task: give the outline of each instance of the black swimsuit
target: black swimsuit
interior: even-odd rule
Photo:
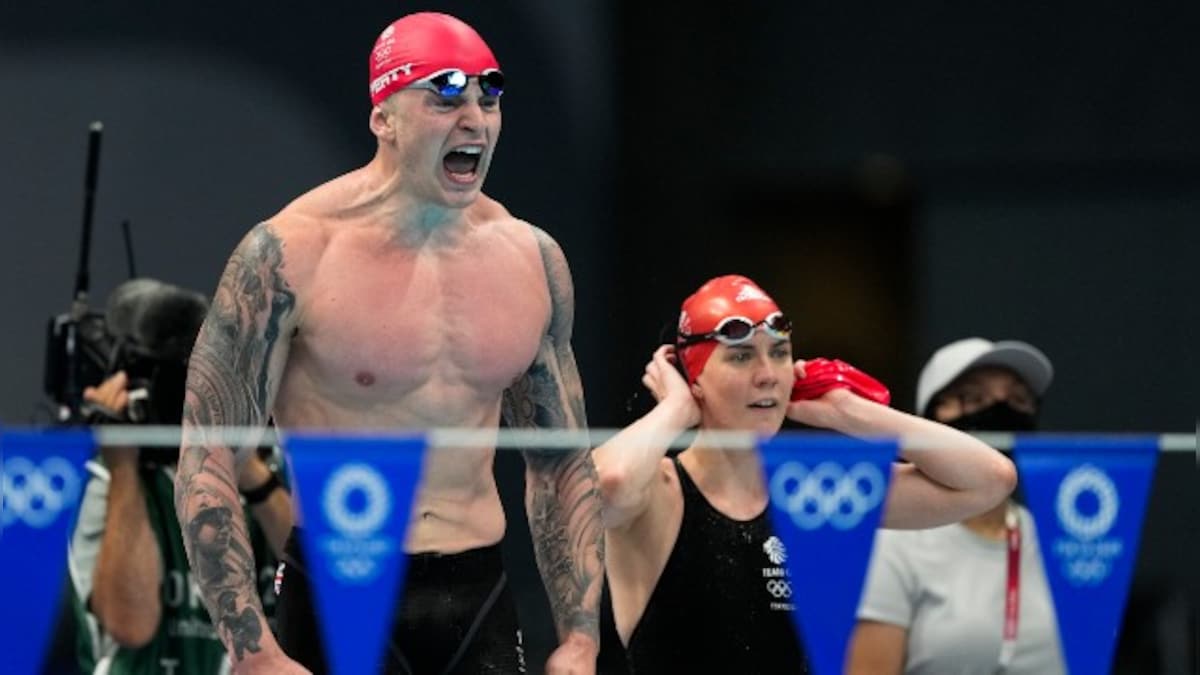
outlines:
[[[781,543],[773,536],[765,510],[750,521],[738,521],[721,514],[706,500],[677,458],[675,463],[685,506],[678,537],[643,614],[631,636],[627,652],[633,673],[712,673],[764,674],[809,672],[790,614],[791,602],[795,602],[783,563],[783,556],[801,553],[784,551]]]
[[[404,593],[379,673],[410,675],[526,673],[515,604],[508,586],[499,545],[454,554],[421,553],[408,555]],[[316,610],[296,529],[285,544],[285,561],[276,612],[280,645],[286,654],[316,674],[329,673],[316,620]],[[354,617],[336,617],[340,620],[354,621]]]

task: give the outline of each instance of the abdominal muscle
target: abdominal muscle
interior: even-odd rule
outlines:
[[[464,405],[462,396],[429,396],[430,391],[414,392],[399,405],[363,406],[360,401],[340,405],[325,397],[312,394],[318,389],[311,380],[303,387],[293,371],[281,391],[275,409],[276,420],[282,429],[353,429],[357,432],[373,429],[395,431],[453,427],[490,430],[489,444],[484,447],[429,447],[425,453],[421,477],[410,514],[405,549],[409,553],[454,553],[495,544],[504,537],[506,523],[493,474],[494,436],[499,420],[499,401],[482,405],[475,399]],[[287,396],[289,391],[305,391],[307,395]],[[398,409],[409,414],[395,414]]]
[[[431,448],[426,454],[422,480],[410,518],[405,550],[411,553],[434,551],[444,553],[453,553],[495,544],[503,538],[506,522],[493,475],[494,449]]]

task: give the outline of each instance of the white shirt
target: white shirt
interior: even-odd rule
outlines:
[[[911,675],[994,674],[998,665],[1002,638],[1007,565],[1007,543],[982,537],[959,523],[927,530],[879,530],[857,617],[904,627],[908,632],[904,672]],[[1051,675],[1064,672],[1053,602],[1045,576],[1033,520],[1028,511],[1018,506],[1022,537],[1021,544],[1018,630],[1015,654],[1005,674]]]

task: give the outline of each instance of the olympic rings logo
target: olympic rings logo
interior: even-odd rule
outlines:
[[[25,457],[15,456],[4,460],[0,478],[0,524],[4,527],[19,521],[32,528],[42,529],[51,525],[61,513],[75,503],[80,495],[81,479],[77,470],[70,462],[61,457],[50,457],[37,464]]]
[[[1119,494],[1113,482],[1102,470],[1090,465],[1084,465],[1073,470],[1064,478],[1058,489],[1056,501],[1056,514],[1062,527],[1070,534],[1080,540],[1091,540],[1103,536],[1112,528],[1119,510],[1120,504]],[[1097,511],[1091,516],[1081,513],[1078,507],[1078,498],[1085,493],[1091,493],[1097,501]]]
[[[369,465],[356,463],[343,465],[331,476],[324,489],[322,502],[325,514],[332,528],[344,536],[356,538],[368,537],[378,531],[390,515],[392,508],[391,495],[386,481],[380,473]],[[357,493],[362,495],[362,508],[351,508],[350,498]]]
[[[856,527],[867,514],[882,503],[886,490],[886,482],[880,470],[873,464],[861,462],[844,471],[841,465],[831,461],[822,463],[812,470],[797,462],[785,462],[772,475],[769,486],[772,502],[789,514],[797,526],[806,530],[818,529],[827,523],[836,529],[845,530]]]
[[[766,589],[775,599],[790,599],[792,593],[792,589],[789,581],[785,579],[772,579],[766,582]]]

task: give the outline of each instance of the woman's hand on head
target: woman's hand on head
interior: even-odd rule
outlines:
[[[700,423],[700,409],[691,391],[691,387],[684,378],[675,364],[678,358],[673,345],[662,345],[655,351],[651,360],[646,366],[642,381],[660,405],[666,404],[682,406],[687,410],[688,429]]]
[[[846,405],[854,403],[855,394],[844,388],[834,387],[816,398],[798,400],[790,402],[787,409],[787,418],[795,422],[822,429],[838,429]],[[796,379],[800,382],[806,375],[803,359],[795,361],[794,367]]]

